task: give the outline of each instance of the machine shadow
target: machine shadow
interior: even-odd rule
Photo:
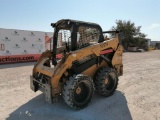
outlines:
[[[10,114],[7,120],[98,120],[132,120],[132,118],[130,112],[128,108],[126,99],[124,95],[119,91],[116,91],[114,95],[108,98],[102,97],[96,94],[94,96],[88,107],[85,108],[80,110],[76,110],[72,109],[69,107],[64,103],[62,98],[60,98],[59,102],[52,104],[46,102],[44,94],[40,94],[40,95],[32,99],[25,104],[21,106]]]
[[[17,67],[27,66],[31,66],[32,64],[32,66],[36,63],[34,62],[22,62],[18,63],[12,63],[0,64],[0,69],[12,68]]]

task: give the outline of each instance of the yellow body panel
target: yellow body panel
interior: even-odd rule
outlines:
[[[113,49],[113,50],[115,53],[111,62],[112,62],[113,67],[117,68],[116,69],[120,69],[119,65],[120,66],[122,66],[122,47],[119,43],[118,37],[114,38],[115,39],[105,41],[101,43],[98,43],[94,45],[89,46],[85,48],[80,49],[75,51],[72,51],[65,56],[54,68],[50,67],[44,66],[44,63],[48,60],[50,60],[52,55],[50,51],[47,51],[43,53],[34,67],[33,71],[33,75],[38,72],[39,72],[50,77],[51,77],[52,95],[53,96],[58,92],[62,91],[61,90],[59,83],[59,81],[64,74],[68,72],[66,70],[70,68],[72,66],[72,62],[79,59],[92,54],[96,57],[100,56],[100,52],[103,50],[108,49]],[[97,70],[101,67],[108,66],[107,62],[103,60],[103,61],[101,64],[101,65],[96,64],[87,69],[81,73],[89,76],[93,78]],[[118,71],[120,70],[116,70]]]
[[[97,71],[98,70],[102,67],[107,66],[109,65],[103,60],[103,62],[99,65],[95,64],[97,65],[94,65],[91,67],[82,72],[82,74],[84,74],[91,77],[92,79]]]

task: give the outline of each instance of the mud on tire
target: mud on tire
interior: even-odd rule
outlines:
[[[112,95],[113,95],[113,94],[115,91],[117,87],[118,83],[118,77],[117,73],[114,69],[110,68],[108,68],[104,67],[106,68],[102,68],[97,72],[94,82],[95,82],[95,86],[98,93],[103,96],[108,97]]]
[[[76,109],[80,109],[86,107],[90,101],[93,95],[94,91],[94,84],[91,78],[87,76],[80,74],[78,75],[74,75],[70,77],[69,78],[68,82],[67,80],[64,86],[62,94],[63,94],[63,98],[66,104],[71,107]]]

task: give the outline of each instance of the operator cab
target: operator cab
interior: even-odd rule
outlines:
[[[53,49],[52,53],[53,55],[53,59],[56,59],[56,55],[59,54],[63,53],[66,54],[66,52],[74,51],[80,49],[84,48],[91,45],[104,41],[104,37],[103,36],[101,27],[98,24],[85,22],[81,21],[72,20],[68,19],[63,19],[55,23],[51,23],[51,26],[54,27],[53,44]],[[54,60],[51,62],[55,65],[56,65],[56,61]]]

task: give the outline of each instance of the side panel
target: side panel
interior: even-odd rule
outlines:
[[[112,59],[112,64],[113,66],[118,64],[122,64],[122,54],[123,52],[122,45],[119,45],[118,48],[115,53]]]
[[[82,72],[82,74],[84,74],[91,77],[92,78],[94,78],[94,76],[97,70],[101,68],[101,67],[108,66],[108,63],[107,65],[106,61],[103,60],[101,64],[99,65],[96,64]]]
[[[119,76],[123,75],[123,68],[122,57],[123,49],[122,45],[119,45],[119,46],[113,57],[112,62],[112,64],[116,69]]]

